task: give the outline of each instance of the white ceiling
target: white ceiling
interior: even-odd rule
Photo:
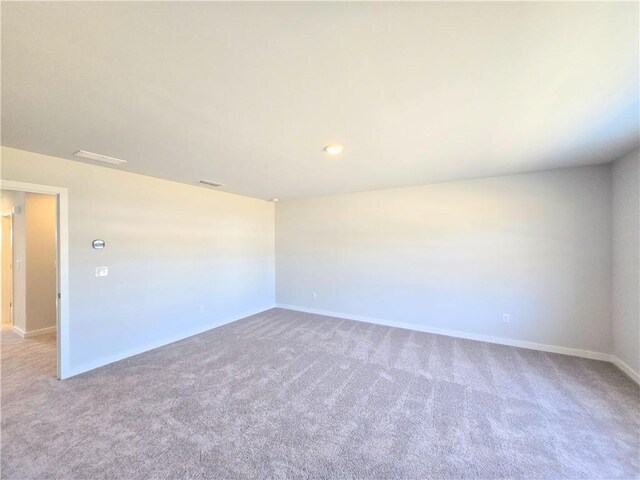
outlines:
[[[192,184],[203,178],[226,184],[221,190],[262,198],[291,198],[387,188],[610,161],[638,145],[639,69],[638,3],[86,3],[4,3],[2,7],[2,144],[71,159],[74,151],[82,149],[129,160],[121,169]],[[321,147],[332,142],[344,143],[345,151],[338,159],[325,156]]]

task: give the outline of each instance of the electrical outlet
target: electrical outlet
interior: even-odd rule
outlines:
[[[502,319],[504,323],[510,323],[510,315],[508,314],[503,314],[503,315]]]

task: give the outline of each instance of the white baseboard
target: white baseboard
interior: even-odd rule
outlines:
[[[247,312],[242,315],[212,322],[208,324],[173,336],[159,341],[152,342],[143,346],[116,353],[92,362],[89,362],[79,366],[74,366],[70,367],[66,375],[61,379],[66,379],[109,364],[170,344],[236,321],[274,308],[274,304],[254,311]]]
[[[617,357],[612,354],[610,361],[637,383],[640,384],[640,374],[632,369],[629,365],[624,362]]]
[[[640,375],[615,356],[609,354],[580,349],[570,348],[511,339],[476,334],[445,329],[434,328],[425,326],[354,315],[284,304],[277,304],[235,317],[214,322],[207,325],[181,334],[169,339],[152,343],[141,347],[118,353],[108,357],[70,369],[70,373],[63,378],[67,378],[155,349],[233,322],[249,316],[263,312],[275,307],[291,310],[363,322],[461,338],[542,351],[562,354],[610,362],[614,364],[636,382],[640,384]],[[24,332],[13,325],[12,329],[24,337]]]
[[[14,325],[12,325],[11,328],[12,331],[20,336],[24,338],[25,336],[25,332],[21,329],[18,327]]]
[[[57,329],[56,326],[50,327],[29,331],[25,331],[14,325],[12,325],[10,329],[19,335],[24,338],[30,338],[51,333],[55,333]]]
[[[316,309],[283,304],[277,304],[277,307],[302,312],[311,313],[357,321],[400,328],[453,337],[480,341],[497,344],[568,355],[591,359],[607,361],[612,361],[610,354],[605,353],[573,348],[544,344],[500,337],[497,337],[426,326],[392,321],[375,318]]]
[[[55,333],[57,329],[56,326],[52,326],[54,327],[49,327],[41,329],[29,331],[25,332],[24,335],[25,338],[29,338],[42,335],[53,333]]]

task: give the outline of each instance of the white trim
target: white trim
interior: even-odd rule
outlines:
[[[637,383],[640,384],[640,374],[632,369],[630,366],[614,355],[611,355],[611,362]]]
[[[11,325],[11,330],[23,338],[30,338],[48,334],[53,333],[57,330],[55,326],[29,331],[24,331],[19,327],[15,325]]]
[[[25,336],[25,332],[21,329],[15,325],[11,325],[11,327],[10,327],[13,332],[17,334],[21,337],[24,338]]]
[[[159,341],[155,341],[143,346],[116,353],[102,358],[98,360],[89,362],[73,368],[69,370],[66,378],[80,374],[145,352],[188,338],[236,321],[274,308],[274,304],[247,313],[222,320],[214,321],[204,326],[198,327],[186,332],[177,334],[173,336]]]
[[[29,338],[48,334],[53,333],[55,333],[57,329],[56,326],[51,326],[53,327],[49,327],[30,331],[23,332],[23,338]]]
[[[393,327],[406,329],[447,336],[516,347],[549,352],[605,361],[611,361],[611,355],[604,353],[580,349],[543,344],[533,342],[471,333],[452,330],[399,322],[375,318],[329,311],[305,307],[301,307],[285,304],[277,304],[278,309],[279,308],[340,318]]]
[[[5,189],[32,193],[53,194],[57,196],[58,202],[58,237],[58,290],[60,297],[58,304],[57,329],[57,377],[61,379],[68,378],[70,369],[69,318],[69,243],[68,188],[44,185],[0,179],[0,188]]]

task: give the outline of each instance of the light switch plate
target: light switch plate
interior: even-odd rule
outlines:
[[[107,266],[103,266],[101,267],[96,267],[95,272],[95,276],[98,277],[104,277],[108,276],[108,268]]]

